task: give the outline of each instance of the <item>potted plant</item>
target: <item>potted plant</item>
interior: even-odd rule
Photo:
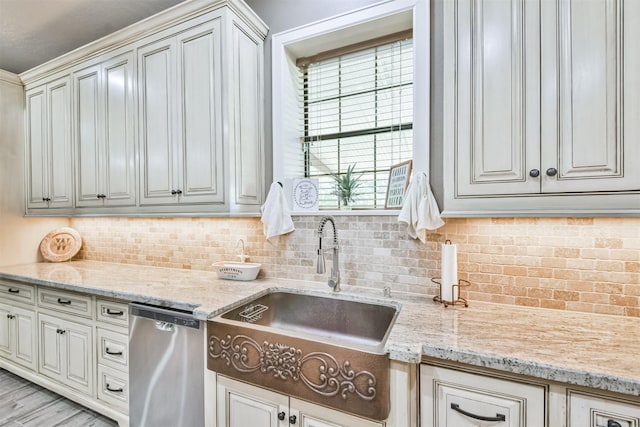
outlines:
[[[346,173],[333,174],[332,177],[335,182],[335,189],[333,194],[337,195],[341,204],[341,209],[351,209],[351,205],[359,194],[357,190],[361,185],[360,179],[363,175],[355,176],[354,171],[356,164],[348,166]]]

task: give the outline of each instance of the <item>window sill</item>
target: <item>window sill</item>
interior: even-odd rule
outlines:
[[[398,216],[400,212],[400,209],[371,209],[369,210],[330,210],[308,211],[292,211],[290,216],[328,216],[326,215],[335,216]]]

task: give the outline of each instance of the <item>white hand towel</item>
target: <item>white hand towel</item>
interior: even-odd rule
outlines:
[[[427,237],[427,230],[431,230],[436,229],[445,224],[441,218],[437,203],[431,191],[426,175],[423,173],[414,172],[411,181],[407,190],[399,216],[398,221],[407,224],[407,231],[410,237],[414,239],[418,238],[421,242],[426,243]]]
[[[285,195],[281,185],[275,181],[271,186],[265,202],[261,207],[263,228],[264,233],[268,242],[273,244],[277,243],[277,237],[284,234],[294,231],[295,229],[290,213]]]

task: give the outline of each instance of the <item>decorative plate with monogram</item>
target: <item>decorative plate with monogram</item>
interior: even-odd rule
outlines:
[[[82,240],[80,235],[77,230],[68,227],[64,227],[52,231],[45,236],[40,244],[40,251],[45,260],[52,262],[63,262],[69,260],[78,253],[82,245]]]

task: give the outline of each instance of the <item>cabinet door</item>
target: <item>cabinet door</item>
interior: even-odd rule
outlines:
[[[48,117],[47,124],[48,155],[49,187],[48,198],[50,198],[49,207],[73,207],[72,184],[73,168],[72,157],[70,77],[67,76],[47,84],[47,113]]]
[[[57,380],[62,381],[64,377],[64,339],[60,333],[62,326],[59,319],[40,313],[39,318],[39,372],[44,375]]]
[[[14,341],[14,361],[23,366],[35,371],[37,368],[37,326],[36,315],[34,311],[17,308],[13,308],[13,317],[15,338]]]
[[[181,191],[180,201],[186,203],[224,203],[223,160],[221,50],[220,23],[218,19],[204,25],[180,34],[177,41],[178,51],[178,79],[180,83],[178,96],[180,109],[179,122],[178,150],[180,177],[178,186]]]
[[[4,357],[11,358],[13,357],[13,323],[11,318],[12,314],[11,311],[11,307],[0,304],[0,355]]]
[[[92,328],[88,326],[65,321],[63,324],[65,332],[64,335],[66,339],[65,345],[66,347],[63,361],[65,365],[64,369],[65,375],[63,381],[69,386],[92,395],[93,379],[93,351]]]
[[[48,203],[44,200],[48,197],[48,165],[47,140],[46,89],[45,85],[26,91],[26,119],[27,123],[26,127],[27,157],[27,207],[32,208],[46,208]]]
[[[218,427],[285,427],[289,425],[289,400],[286,396],[246,384],[218,375],[217,389]]]
[[[56,380],[74,389],[93,395],[93,352],[92,327],[68,321],[44,314],[39,312],[39,342],[40,348],[39,369],[40,373]]]
[[[368,420],[328,408],[293,398],[290,398],[290,414],[296,416],[296,425],[303,427],[384,427],[385,424]]]
[[[567,406],[568,408],[568,427],[636,427],[640,426],[640,404],[626,401],[620,401],[600,396],[584,394],[569,389]]]
[[[636,94],[640,93],[640,78],[637,71],[640,64],[640,53],[635,42],[640,39],[640,7],[636,0],[565,0],[558,2],[542,2],[542,88],[543,92],[542,139],[542,173],[551,167],[558,172],[551,176],[543,175],[543,192],[580,192],[640,190],[640,169],[636,166],[640,155],[640,124],[640,102]]]
[[[445,55],[445,79],[452,79],[454,83],[445,85],[453,88],[452,101],[447,107],[447,113],[452,115],[455,129],[451,133],[454,155],[456,179],[456,196],[493,195],[536,193],[540,191],[540,179],[529,175],[530,171],[540,168],[539,139],[540,102],[539,63],[539,12],[535,1],[511,0],[463,0],[444,2],[445,14],[445,37],[458,55]]]
[[[101,130],[101,75],[100,66],[97,65],[73,74],[75,92],[74,113],[76,130],[75,128],[77,175],[76,206],[98,206],[102,204],[102,200],[98,196],[101,192],[101,184],[100,175],[102,171],[101,160],[104,155],[101,151],[101,140],[103,136]]]
[[[264,181],[264,161],[262,123],[262,110],[263,100],[260,95],[262,91],[262,43],[260,39],[248,35],[245,31],[234,25],[232,32],[233,44],[233,70],[231,78],[233,79],[232,109],[231,119],[233,124],[230,142],[234,167],[232,176],[234,181],[235,195],[234,203],[242,205],[261,205],[263,201]]]
[[[176,98],[175,43],[174,39],[157,41],[138,50],[139,115],[141,180],[140,178],[140,204],[171,204],[177,202],[178,197],[170,193],[178,191],[178,184],[175,178],[178,160],[176,149]]]
[[[104,101],[104,137],[102,194],[106,196],[103,200],[106,205],[135,205],[135,167],[134,108],[133,53],[129,52],[105,62],[102,67],[103,75]]]

